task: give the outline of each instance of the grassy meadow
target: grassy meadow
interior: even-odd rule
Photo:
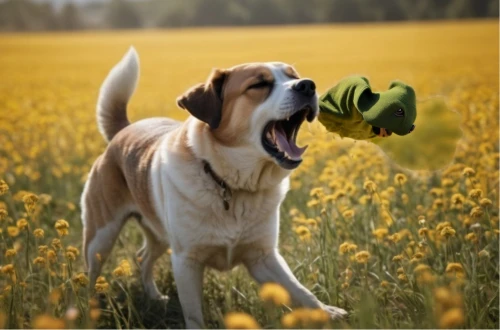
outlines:
[[[406,137],[392,137],[377,143],[354,141],[328,133],[317,123],[302,127],[299,145],[310,144],[302,165],[292,174],[291,189],[282,207],[280,249],[299,280],[324,302],[347,309],[350,316],[344,321],[330,323],[319,312],[288,308],[286,294],[272,286],[261,292],[243,268],[226,273],[206,271],[204,290],[204,315],[208,327],[317,328],[499,328],[499,135],[498,21],[466,21],[441,23],[280,27],[40,34],[0,34],[0,328],[143,328],[184,327],[167,253],[154,268],[159,289],[171,298],[165,305],[150,301],[144,296],[138,273],[139,263],[135,256],[143,237],[133,221],[124,228],[92,297],[84,271],[79,199],[90,165],[106,146],[96,128],[95,107],[99,87],[109,70],[133,43],[142,59],[139,86],[128,108],[131,121],[158,115],[184,119],[188,114],[175,106],[175,98],[192,85],[205,80],[213,67],[222,68],[249,61],[281,61],[293,64],[301,75],[313,78],[321,93],[345,76],[359,73],[367,76],[375,90],[385,90],[392,79],[400,79],[416,88],[419,114],[416,131]]]

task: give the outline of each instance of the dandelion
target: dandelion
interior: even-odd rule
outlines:
[[[353,218],[355,214],[356,213],[352,210],[351,209],[344,211],[342,214],[342,215],[345,219],[349,219],[349,220]]]
[[[8,226],[7,228],[7,232],[10,237],[17,237],[19,235],[20,231],[18,227],[14,226]]]
[[[68,235],[69,231],[68,232],[69,225],[67,221],[62,219],[58,220],[57,220],[55,224],[55,228],[58,233],[59,236],[62,237]]]
[[[450,275],[455,274],[457,278],[461,278],[465,276],[465,272],[463,266],[459,263],[448,263],[448,264],[445,271]]]
[[[460,308],[451,308],[443,314],[440,318],[439,322],[439,326],[441,329],[445,329],[456,328],[463,326],[465,322],[464,311]]]
[[[394,256],[392,259],[393,262],[402,262],[400,261],[404,260],[404,256],[401,254]]]
[[[83,287],[88,285],[89,281],[87,277],[86,277],[84,273],[80,273],[76,275],[72,278],[72,280],[75,284],[80,286]]]
[[[65,321],[61,319],[59,319],[47,314],[43,314],[35,317],[32,324],[32,327],[36,329],[65,329],[66,327]]]
[[[12,257],[16,256],[17,252],[15,249],[7,249],[5,253],[5,257]]]
[[[463,169],[462,175],[466,177],[470,177],[474,176],[476,172],[474,171],[475,170],[469,167],[467,167]]]
[[[109,290],[109,285],[106,281],[106,280],[103,276],[99,276],[96,281],[95,288],[96,292],[99,293],[107,293]]]
[[[42,266],[41,267],[45,266],[46,262],[46,259],[42,257],[38,256],[40,257],[36,257],[33,261],[33,264],[38,265]]]
[[[378,228],[373,231],[373,235],[378,239],[382,239],[386,236],[388,235],[388,229],[386,228]]]
[[[260,327],[256,321],[253,317],[245,313],[239,312],[232,312],[225,315],[224,320],[225,325],[227,329],[259,329]]]
[[[51,246],[55,249],[53,250],[58,250],[62,248],[62,245],[60,239],[54,238],[51,243]]]
[[[33,235],[37,238],[44,238],[44,230],[40,228],[38,228],[33,231]]]
[[[440,235],[447,238],[455,236],[456,232],[453,228],[449,227],[446,227],[441,230]]]
[[[310,239],[311,238],[311,234],[309,229],[305,226],[301,225],[302,226],[298,226],[295,230],[296,234],[298,235],[301,240],[306,241]]]
[[[361,251],[355,254],[355,258],[357,262],[361,264],[365,264],[367,263],[369,258],[370,258],[370,254],[369,252],[364,250],[365,251]]]
[[[491,200],[487,198],[482,198],[484,199],[481,199],[479,203],[481,207],[486,208],[491,206],[492,205],[492,201]]]
[[[2,221],[6,219],[8,215],[8,213],[6,209],[2,208],[0,208],[0,221]]]
[[[24,219],[19,219],[16,223],[17,227],[21,230],[25,230],[28,226],[28,224],[27,220],[23,218]]]
[[[22,198],[25,208],[28,213],[29,214],[33,214],[35,210],[37,202],[38,202],[38,198],[35,194],[31,193],[26,193]]]
[[[119,277],[130,276],[132,275],[130,263],[126,260],[122,260],[117,268],[114,269],[112,274],[114,275],[112,276]]]
[[[403,185],[407,182],[407,178],[405,174],[399,173],[395,175],[394,179],[394,183],[402,186]]]
[[[469,198],[476,200],[477,200],[482,197],[482,190],[480,189],[472,189],[469,193]]]
[[[259,292],[259,296],[262,301],[273,304],[277,306],[284,305],[289,305],[291,301],[290,296],[286,290],[280,285],[275,283],[266,283],[262,285],[262,286]]]
[[[0,180],[0,196],[5,194],[9,189],[9,187],[5,181],[4,180]]]
[[[373,181],[369,180],[368,180],[364,182],[363,188],[367,193],[372,194],[376,191],[377,187],[376,185]]]

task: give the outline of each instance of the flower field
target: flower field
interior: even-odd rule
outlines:
[[[302,164],[291,176],[291,189],[282,207],[280,249],[298,279],[325,303],[345,308],[350,314],[344,321],[330,322],[321,311],[289,308],[288,293],[273,283],[259,289],[242,267],[227,273],[205,272],[204,311],[208,327],[261,328],[499,328],[499,134],[498,21],[472,21],[439,23],[254,28],[37,34],[0,34],[0,254],[0,328],[144,328],[183,327],[183,319],[167,254],[158,261],[155,271],[158,288],[171,298],[166,304],[149,301],[143,293],[138,274],[140,260],[134,257],[142,242],[142,234],[133,220],[125,227],[95,288],[89,288],[81,252],[82,243],[79,199],[89,168],[106,146],[96,127],[95,106],[99,87],[107,73],[133,43],[141,57],[141,78],[128,110],[132,121],[153,116],[186,117],[188,113],[175,107],[175,98],[195,83],[204,81],[213,67],[225,68],[243,62],[276,60],[293,64],[301,75],[313,78],[321,93],[345,76],[358,73],[367,76],[375,90],[386,89],[390,81],[398,78],[415,87],[418,101],[417,131],[406,137],[391,137],[376,143],[343,139],[328,133],[317,123],[302,127],[299,144],[310,144]]]

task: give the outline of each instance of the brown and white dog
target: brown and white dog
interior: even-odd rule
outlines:
[[[153,265],[170,245],[173,271],[187,328],[203,328],[202,301],[202,279],[205,266],[226,271],[241,263],[259,283],[274,282],[281,284],[290,294],[295,305],[325,309],[334,319],[347,314],[340,308],[324,305],[312,293],[299,283],[278,251],[279,209],[289,186],[288,176],[300,163],[304,149],[296,145],[297,132],[304,120],[312,121],[318,114],[317,94],[313,80],[300,78],[290,65],[275,62],[242,64],[226,70],[214,70],[206,83],[195,86],[177,99],[177,104],[192,114],[184,123],[165,118],[145,119],[132,124],[127,120],[126,107],[138,81],[139,63],[137,52],[132,48],[112,70],[101,87],[97,108],[98,127],[110,145],[94,164],[82,195],[82,218],[84,229],[84,252],[92,287],[124,223],[131,217],[137,218],[145,234],[145,243],[138,253],[141,258],[141,275],[145,290],[153,299],[163,299],[153,280]]]

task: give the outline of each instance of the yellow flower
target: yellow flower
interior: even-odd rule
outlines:
[[[387,239],[393,242],[394,243],[396,243],[400,241],[401,240],[401,236],[397,233],[394,233],[394,234],[387,237]]]
[[[35,236],[37,238],[43,238],[44,236],[44,230],[40,228],[33,230],[34,237]]]
[[[310,218],[306,220],[307,225],[308,225],[313,228],[316,229],[318,226],[318,222],[314,219]]]
[[[132,275],[130,263],[126,260],[122,260],[119,265],[118,267],[113,270],[113,276],[117,277],[130,276]]]
[[[34,213],[36,206],[37,201],[38,203],[38,197],[34,194],[30,193],[26,193],[22,198],[23,202],[24,202],[25,208],[29,215]]]
[[[462,194],[458,193],[457,193],[453,195],[452,195],[451,199],[451,203],[455,205],[460,205],[464,203],[465,199],[465,198]]]
[[[45,266],[46,262],[46,259],[42,257],[38,256],[40,257],[36,257],[33,261],[33,264],[43,266],[41,267]]]
[[[66,252],[70,252],[74,254],[76,256],[78,256],[80,253],[78,249],[76,247],[72,246],[68,246],[66,249]]]
[[[481,207],[486,208],[491,206],[492,205],[492,201],[491,200],[487,198],[482,198],[484,199],[481,199],[479,203]]]
[[[53,250],[48,250],[47,253],[47,258],[51,263],[55,263],[57,260],[57,255],[55,251]]]
[[[398,279],[403,282],[408,282],[408,279],[406,274],[402,273],[398,275]]]
[[[5,181],[4,180],[0,180],[0,196],[5,194],[9,189],[9,187]]]
[[[8,214],[7,210],[3,208],[0,208],[0,221],[1,221],[7,218]]]
[[[17,253],[18,252],[14,249],[7,249],[5,253],[5,257],[14,257]]]
[[[440,232],[440,231],[446,227],[451,227],[451,226],[450,222],[447,221],[439,223],[436,227],[436,231]]]
[[[471,218],[476,219],[477,219],[483,216],[484,212],[483,211],[480,207],[474,207],[470,212],[470,214]]]
[[[260,289],[259,294],[260,299],[265,302],[273,304],[277,306],[284,305],[289,305],[291,301],[290,300],[290,296],[288,292],[284,288],[278,284],[274,283],[264,283]]]
[[[465,323],[464,311],[460,308],[452,308],[448,310],[440,317],[439,323],[439,327],[442,329],[446,329],[462,327]]]
[[[370,253],[367,251],[363,250],[355,254],[355,258],[358,263],[366,264],[367,263],[369,258],[370,258]]]
[[[349,209],[347,210],[345,210],[342,214],[344,218],[348,219],[352,219],[354,217],[355,213],[353,210]]]
[[[480,189],[472,189],[469,193],[469,198],[477,200],[482,197],[482,190]]]
[[[51,246],[55,249],[53,250],[58,250],[62,248],[62,245],[60,239],[56,238],[54,238],[51,243]]]
[[[310,196],[313,197],[322,198],[320,197],[324,196],[324,191],[322,187],[315,187],[317,188],[313,188],[310,192]]]
[[[448,263],[447,267],[446,268],[446,273],[451,274],[455,274],[457,278],[462,278],[465,276],[465,272],[463,266],[459,263]]]
[[[68,252],[67,250],[66,254],[65,254],[67,259],[71,261],[75,261],[76,259],[76,255],[72,252]]]
[[[373,235],[378,239],[382,239],[386,236],[388,235],[388,229],[386,228],[378,228],[373,231]]]
[[[387,281],[384,280],[380,282],[380,286],[384,288],[386,288],[390,286],[390,283]]]
[[[320,202],[318,200],[314,199],[307,202],[307,207],[311,208],[316,206],[320,204]]]
[[[83,287],[88,285],[89,281],[87,277],[86,277],[84,273],[80,273],[76,275],[72,277],[72,279],[74,283],[78,285]]]
[[[15,269],[13,265],[14,264],[8,264],[1,267],[1,272],[5,274],[9,274],[11,275],[15,274]]]
[[[344,282],[343,284],[342,282],[341,288],[345,290],[345,289],[349,288],[349,283],[348,282]]]
[[[422,229],[421,227],[418,231],[418,235],[421,236],[427,236],[429,231],[428,228],[424,227]]]
[[[333,200],[337,201],[338,200],[341,198],[345,197],[346,195],[346,193],[344,191],[340,190],[338,191],[336,191],[333,195]]]
[[[260,327],[259,325],[253,317],[245,313],[239,312],[231,312],[226,314],[224,318],[224,322],[227,329],[259,329]]]
[[[295,231],[301,240],[305,240],[306,241],[310,239],[311,235],[310,230],[305,226],[301,225],[296,228]]]
[[[396,184],[403,185],[407,182],[407,178],[405,174],[399,173],[395,175],[394,179],[394,183]]]
[[[8,226],[7,228],[7,232],[9,236],[14,237],[18,236],[20,232],[18,227],[14,226]]]
[[[95,288],[96,292],[99,293],[105,293],[109,291],[109,284],[108,284],[103,276],[99,276],[96,281]]]
[[[368,180],[364,182],[363,188],[367,193],[371,194],[375,192],[377,188],[377,185],[373,182],[374,181]]]
[[[488,251],[483,249],[484,250],[481,250],[478,254],[479,257],[481,258],[488,259],[490,255]]]
[[[38,246],[38,251],[40,255],[45,255],[48,250],[48,246],[46,245],[42,245]]]
[[[43,315],[36,316],[33,320],[32,327],[35,329],[65,329],[66,327],[65,321],[61,319],[55,318],[52,316],[47,314],[43,314]]]
[[[401,254],[394,256],[392,259],[393,262],[399,262],[403,260],[404,260],[404,256]]]
[[[417,273],[425,271],[429,271],[431,270],[430,266],[429,266],[425,264],[418,264],[414,269],[414,273]]]
[[[475,175],[475,173],[474,169],[470,168],[471,167],[467,167],[463,169],[462,175],[466,177],[470,177]]]
[[[444,187],[449,187],[453,186],[454,183],[452,179],[447,178],[443,178],[441,182],[441,185]]]
[[[16,224],[17,226],[20,230],[24,230],[28,227],[28,223],[26,219],[22,218],[24,219],[19,219]]]
[[[58,220],[57,220],[55,224],[55,228],[57,231],[59,236],[64,236],[68,235],[68,231],[69,225],[67,221],[62,219]]]
[[[446,238],[455,236],[456,231],[452,228],[450,227],[446,227],[442,229],[440,233],[441,236],[446,237]]]
[[[343,254],[350,252],[354,252],[357,248],[357,245],[352,243],[344,242],[339,247],[339,251],[342,255]]]
[[[465,239],[472,242],[473,243],[477,243],[478,241],[477,235],[474,233],[469,233],[465,235]]]

